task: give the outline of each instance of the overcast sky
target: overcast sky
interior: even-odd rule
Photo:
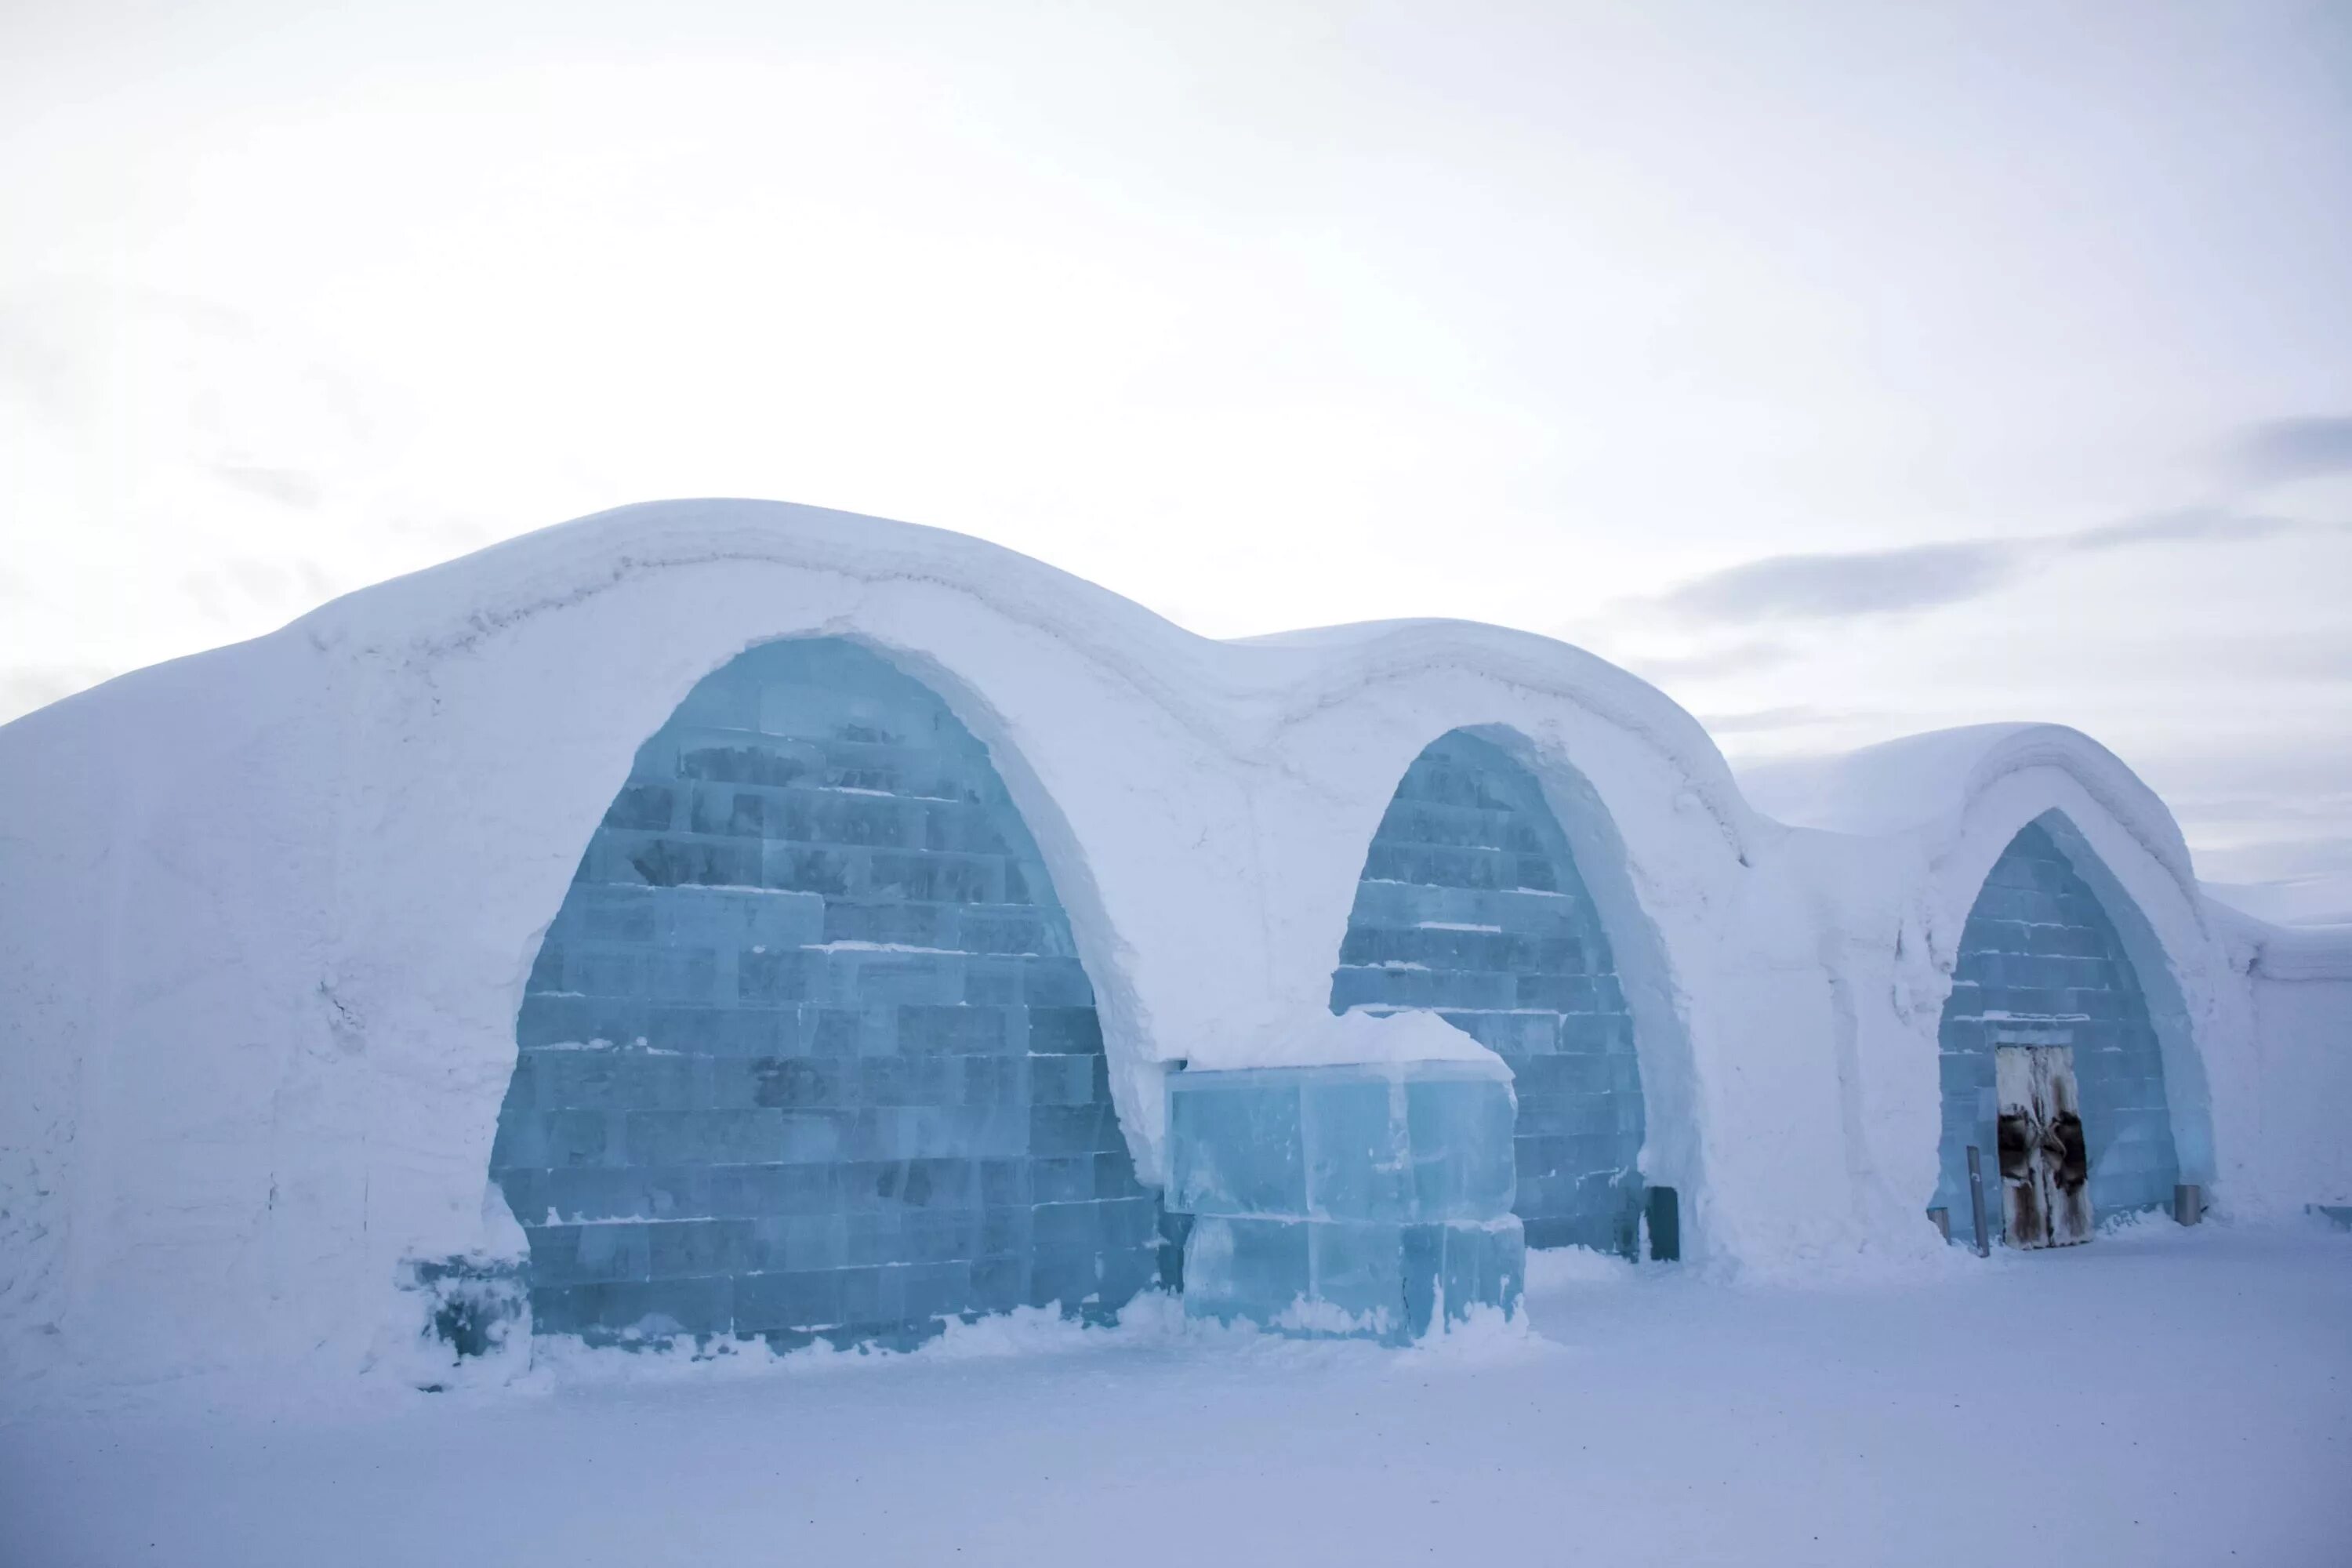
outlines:
[[[635,500],[717,493],[804,500],[975,532],[1079,573],[1215,637],[1386,616],[1458,615],[1548,632],[1632,665],[1707,721],[1734,761],[1835,750],[1928,727],[2013,717],[2070,722],[2105,741],[2172,800],[2210,879],[2352,879],[2352,6],[2344,4],[1174,5],[406,4],[356,5],[0,1],[0,719],[138,665],[266,631],[331,595],[567,517]]]

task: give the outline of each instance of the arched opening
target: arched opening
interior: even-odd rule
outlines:
[[[2042,1246],[2084,1239],[2100,1216],[2160,1207],[2170,1202],[2180,1177],[2158,1021],[2117,921],[2074,861],[2079,837],[2053,812],[2021,827],[1993,865],[1969,914],[1938,1032],[1942,1117],[1937,1205],[1957,1217],[1970,1213],[1966,1149],[1980,1150],[1989,1229],[2015,1245]]]
[[[906,1344],[949,1321],[1031,1304],[1113,1311],[1155,1274],[1158,1201],[1139,1185],[1111,1102],[1094,994],[1046,868],[988,752],[931,689],[866,647],[837,637],[757,646],[702,680],[645,746],[589,847],[536,960],[518,1019],[518,1061],[500,1116],[491,1170],[526,1234],[534,1330],[621,1343],[682,1334]]]
[[[1332,1011],[1433,1009],[1497,1053],[1513,1070],[1518,1108],[1513,1136],[1518,1215],[1530,1247],[1577,1245],[1633,1254],[1640,1238],[1645,1110],[1634,1024],[1608,934],[1560,825],[1535,775],[1494,741],[1457,729],[1431,742],[1408,767],[1373,837],[1332,980]]]

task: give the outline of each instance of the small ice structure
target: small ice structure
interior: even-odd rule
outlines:
[[[1350,1042],[1384,1059],[1267,1068],[1177,1072],[1169,1083],[1172,1211],[1192,1216],[1181,1270],[1186,1310],[1192,1316],[1253,1322],[1287,1333],[1407,1342],[1483,1305],[1516,1313],[1523,1287],[1526,1247],[1521,1221],[1511,1212],[1516,1187],[1511,1136],[1516,1109],[1509,1071],[1497,1058],[1428,1014],[1358,1016],[1333,1020],[1334,1055],[1346,1056]]]

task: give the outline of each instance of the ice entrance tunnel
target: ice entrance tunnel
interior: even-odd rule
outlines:
[[[759,645],[702,680],[637,754],[543,941],[518,1018],[518,1061],[499,1117],[491,1168],[528,1239],[530,1298],[536,1331],[623,1341],[682,1333],[902,1343],[928,1337],[947,1320],[1031,1304],[1116,1310],[1154,1274],[1159,1204],[1139,1184],[1110,1102],[1093,992],[1038,850],[982,746],[929,689],[856,643],[816,637]]]
[[[1965,1151],[1972,1143],[1982,1152],[1989,1228],[2000,1235],[2005,1222],[2000,1168],[1999,1058],[2004,1050],[2061,1053],[2080,1095],[2080,1131],[2088,1157],[2088,1195],[2095,1215],[2156,1208],[2171,1201],[2179,1175],[2159,1041],[2146,993],[2109,912],[2055,840],[2048,816],[2024,826],[1993,865],[1965,923],[1951,991],[1939,1024],[1942,1121],[1939,1183],[1932,1204],[1964,1224],[1970,1206]]]
[[[1331,1009],[1433,1009],[1495,1051],[1512,1069],[1518,1106],[1513,1141],[1518,1215],[1528,1247],[1581,1246],[1632,1254],[1638,1242],[1644,1106],[1632,1018],[1601,920],[1560,826],[1534,775],[1495,743],[1458,729],[1435,740],[1409,765],[1372,839],[1332,981]]]

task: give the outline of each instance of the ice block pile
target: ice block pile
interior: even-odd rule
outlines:
[[[1170,1077],[1171,1209],[1192,1217],[1183,1252],[1184,1299],[1188,1315],[1251,1322],[1289,1333],[1409,1342],[1483,1306],[1516,1313],[1525,1274],[1522,1223],[1511,1213],[1516,1184],[1511,1136],[1517,1109],[1508,1068],[1492,1058],[1179,1072]]]

